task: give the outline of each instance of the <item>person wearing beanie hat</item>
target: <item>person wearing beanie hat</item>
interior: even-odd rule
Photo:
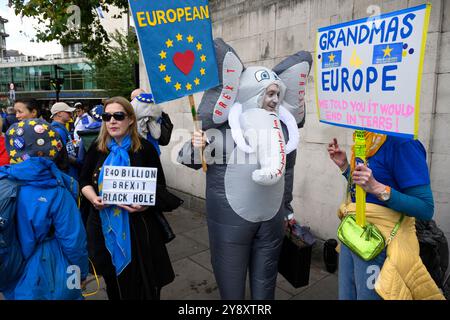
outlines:
[[[77,206],[78,192],[78,185],[76,181],[59,170],[54,161],[63,146],[59,134],[43,119],[26,119],[11,126],[6,133],[6,148],[12,164],[0,167],[0,179],[3,187],[10,185],[10,190],[17,185],[16,207],[14,223],[23,258],[23,269],[16,280],[11,282],[3,292],[6,299],[15,300],[58,300],[83,299],[80,284],[86,279],[88,272],[87,244],[86,235]],[[73,280],[74,275],[67,272],[69,266],[77,266],[79,273],[75,280],[79,284],[71,289],[67,284]],[[52,281],[42,281],[42,279],[55,279]]]

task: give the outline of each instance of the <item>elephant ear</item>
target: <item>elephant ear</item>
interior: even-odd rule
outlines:
[[[215,51],[218,67],[220,84],[217,86],[206,91],[203,96],[198,109],[198,114],[199,118],[202,122],[202,129],[206,130],[210,128],[218,127],[228,120],[228,113],[236,98],[238,90],[240,77],[244,68],[243,64],[232,47],[225,43],[220,37],[214,40]]]
[[[273,70],[281,79],[287,88],[284,100],[282,104],[294,117],[296,119],[298,128],[303,127],[305,120],[305,99],[304,101],[305,93],[306,83],[312,64],[312,54],[306,51],[300,51],[288,57],[273,68]]]

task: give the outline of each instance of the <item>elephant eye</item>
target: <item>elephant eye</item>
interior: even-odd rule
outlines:
[[[261,82],[259,81],[270,79],[270,74],[265,70],[259,70],[255,72],[255,77],[258,82]]]
[[[273,76],[276,80],[280,80],[280,79],[277,74],[273,72]]]

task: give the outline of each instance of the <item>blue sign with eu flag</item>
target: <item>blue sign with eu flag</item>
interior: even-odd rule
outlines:
[[[176,99],[212,88],[219,84],[217,66],[212,36],[210,12],[207,0],[163,1],[129,0],[134,20],[152,91],[156,104]]]
[[[373,51],[373,64],[397,63],[402,61],[403,43],[392,43],[388,44],[383,44],[375,45]]]
[[[332,68],[339,67],[341,66],[341,62],[342,52],[340,49],[339,51],[335,51],[327,52],[323,53],[322,66],[322,68]]]

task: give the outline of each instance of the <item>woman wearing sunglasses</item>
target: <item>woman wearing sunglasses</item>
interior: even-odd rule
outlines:
[[[81,173],[80,186],[82,193],[91,204],[87,222],[88,244],[89,254],[97,270],[103,277],[107,287],[107,292],[109,300],[138,299],[160,299],[160,288],[174,280],[174,275],[170,260],[163,239],[163,234],[155,214],[158,209],[158,200],[155,207],[150,207],[138,205],[105,205],[99,195],[103,179],[103,172],[102,167],[106,165],[142,167],[152,167],[158,170],[156,195],[160,187],[165,187],[165,180],[158,154],[150,143],[139,137],[136,122],[136,116],[130,103],[124,97],[113,97],[105,102],[105,107],[102,116],[103,121],[98,138],[89,148],[84,166]]]

